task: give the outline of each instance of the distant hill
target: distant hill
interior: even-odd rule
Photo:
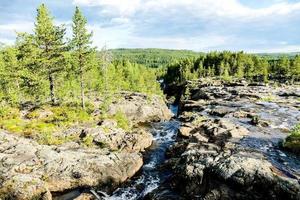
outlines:
[[[145,65],[149,67],[151,67],[156,68],[169,63],[173,61],[174,60],[178,60],[184,58],[193,57],[197,57],[202,53],[192,51],[190,50],[178,50],[158,49],[111,49],[110,51],[112,52],[115,60],[119,60],[126,59],[132,62]]]
[[[258,53],[254,55],[256,55],[269,58],[272,59],[277,59],[284,56],[291,58],[295,57],[296,55],[300,55],[300,52],[291,52],[289,53]]]
[[[131,62],[146,65],[146,66],[155,68],[168,64],[173,61],[175,60],[179,60],[183,58],[197,57],[201,54],[206,54],[202,52],[198,52],[190,50],[181,50],[159,49],[154,48],[142,49],[131,49],[121,48],[119,49],[112,49],[110,50],[113,54],[115,60],[121,60],[125,59],[130,61]],[[293,52],[289,53],[254,53],[254,55],[263,56],[261,57],[266,57],[269,59],[274,59],[276,60],[281,57],[284,56],[291,58],[292,58],[297,55],[300,55],[300,52]]]

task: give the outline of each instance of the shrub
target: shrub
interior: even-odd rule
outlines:
[[[118,127],[124,129],[126,131],[130,131],[131,127],[130,122],[127,118],[127,116],[121,111],[117,111],[115,115],[113,117],[114,120],[116,120]]]
[[[284,147],[298,153],[300,153],[300,124],[297,125],[290,131],[290,135],[286,138],[283,144],[283,148]]]
[[[94,138],[90,135],[89,135],[84,138],[83,139],[83,143],[86,147],[90,147],[93,146],[93,142]]]

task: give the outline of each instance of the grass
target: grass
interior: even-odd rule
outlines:
[[[203,121],[207,120],[208,119],[204,116],[197,116],[192,122],[193,125],[196,126],[200,125]]]
[[[271,95],[263,97],[260,99],[260,101],[265,102],[274,102],[276,99],[276,97]]]
[[[111,116],[111,118],[115,120],[117,123],[118,127],[126,131],[130,131],[131,129],[131,124],[127,117],[126,116],[122,111],[117,111],[115,115]]]
[[[39,143],[44,144],[61,144],[72,139],[73,138],[67,137],[63,137],[53,136],[52,134],[57,131],[65,129],[72,125],[87,122],[94,120],[91,116],[90,110],[84,111],[79,107],[72,105],[53,106],[45,105],[38,108],[36,108],[30,111],[24,116],[22,116],[21,112],[18,108],[14,108],[6,106],[1,106],[0,111],[0,128],[6,130],[10,132],[37,139]]]
[[[294,152],[299,153],[300,153],[300,124],[296,125],[290,132],[290,134],[286,139],[283,144],[284,147]]]
[[[39,144],[50,145],[59,145],[71,141],[80,140],[74,136],[67,136],[56,134],[77,124],[81,124],[98,121],[100,117],[92,117],[93,107],[89,106],[87,110],[82,110],[78,104],[64,104],[64,105],[56,106],[44,105],[33,109],[25,113],[19,109],[7,106],[0,107],[0,128],[9,132],[21,135],[26,137],[35,139]],[[110,117],[106,113],[101,117],[105,119],[111,119],[116,121],[118,127],[128,132],[131,132],[132,124],[123,111],[119,111]],[[87,147],[93,146],[93,136],[86,136],[81,142],[81,144]],[[105,131],[109,132],[108,127]]]

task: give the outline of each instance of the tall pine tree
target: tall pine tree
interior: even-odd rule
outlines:
[[[81,95],[81,104],[83,109],[85,109],[85,87],[84,76],[92,59],[92,56],[94,52],[94,50],[91,46],[92,42],[91,39],[93,34],[86,29],[87,21],[78,7],[76,7],[75,12],[73,18],[73,37],[71,41],[71,46],[73,50],[74,60],[74,68],[76,73],[78,73],[80,81]]]
[[[40,50],[40,54],[38,59],[41,69],[42,74],[46,75],[49,81],[50,96],[52,104],[56,104],[55,87],[55,75],[63,70],[63,53],[65,50],[65,45],[63,40],[65,33],[65,28],[56,26],[53,23],[53,19],[50,14],[46,6],[42,3],[37,10],[37,16],[35,25],[35,29],[36,43]]]

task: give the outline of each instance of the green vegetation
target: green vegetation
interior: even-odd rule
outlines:
[[[290,134],[286,139],[283,144],[284,147],[294,152],[299,153],[300,153],[300,124],[297,125],[291,130]]]
[[[157,49],[114,49],[110,51],[113,53],[115,60],[129,60],[130,62],[144,65],[148,67],[155,68],[161,67],[173,62],[173,61],[182,59],[187,58],[191,58],[198,57],[201,53],[196,52],[188,50],[177,50]]]
[[[53,133],[76,124],[84,123],[95,120],[90,113],[100,107],[102,113],[122,90],[162,95],[156,75],[156,69],[149,69],[148,67],[121,59],[113,59],[110,52],[105,49],[97,53],[96,49],[92,47],[92,34],[87,31],[87,21],[77,6],[75,10],[72,29],[73,33],[71,38],[66,37],[64,26],[56,26],[54,20],[44,3],[38,7],[36,20],[33,34],[19,32],[14,46],[1,46],[0,51],[0,128],[14,133],[36,138],[43,144],[58,144],[71,138],[54,137]],[[119,127],[129,130],[130,124],[121,113],[117,113],[114,117]],[[94,102],[99,98],[103,100],[99,107],[94,106]],[[86,146],[90,145],[90,139],[85,139]],[[34,108],[26,108],[25,104],[30,104]]]
[[[122,111],[118,111],[113,117],[112,115],[112,119],[116,120],[118,127],[121,128],[126,131],[130,131],[131,127],[130,121],[128,120],[126,116]]]
[[[231,78],[240,79],[246,79],[252,81],[262,81],[267,82],[271,80],[282,82],[288,81],[292,82],[300,80],[300,56],[296,56],[290,59],[286,57],[281,57],[277,60],[268,60],[267,58],[241,52],[234,52],[225,51],[221,52],[213,52],[206,54],[202,54],[197,58],[188,58],[180,60],[168,65],[165,69],[165,73],[162,76],[168,84],[173,83],[178,84],[183,83],[188,80],[197,79],[203,77],[218,77],[226,81],[230,81]]]
[[[271,95],[263,97],[259,100],[261,101],[266,102],[274,102],[276,99],[276,97]]]

